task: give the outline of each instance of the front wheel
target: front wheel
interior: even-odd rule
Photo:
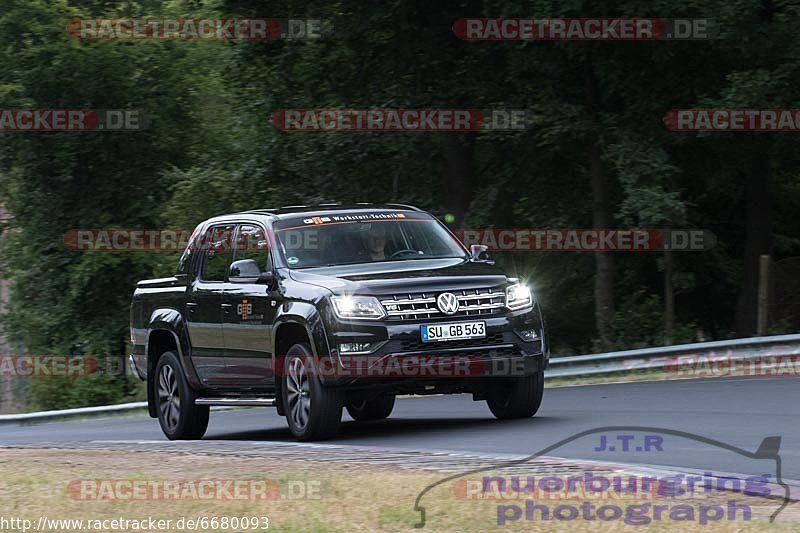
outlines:
[[[163,432],[169,440],[196,440],[201,439],[207,430],[209,419],[209,406],[198,406],[194,403],[196,396],[190,387],[184,375],[177,355],[173,352],[166,352],[160,357],[156,366],[155,376],[156,382],[156,394],[155,399],[159,422]]]
[[[532,375],[519,378],[509,378],[499,379],[487,394],[487,404],[492,413],[499,419],[530,418],[539,410],[543,395],[544,371],[539,371]]]
[[[294,344],[289,350],[285,358],[284,376],[282,385],[283,403],[290,432],[299,440],[306,441],[325,439],[335,434],[341,422],[342,408],[342,394],[334,389],[324,387],[314,371],[313,359],[309,345],[305,343]]]
[[[395,396],[392,394],[385,394],[371,400],[363,399],[349,402],[346,407],[348,413],[355,421],[363,421],[378,420],[387,418],[391,413],[395,404]]]

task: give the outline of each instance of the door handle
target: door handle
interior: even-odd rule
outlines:
[[[186,305],[189,312],[193,313],[196,309],[198,305],[197,303],[191,302],[187,302]]]
[[[233,306],[232,304],[224,303],[220,305],[222,306],[221,307],[226,313],[230,312],[230,310]]]

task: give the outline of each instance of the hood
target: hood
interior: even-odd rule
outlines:
[[[369,263],[297,270],[291,270],[290,275],[296,281],[311,284],[330,289],[335,293],[352,293],[381,295],[408,292],[434,292],[448,290],[474,289],[499,286],[509,281],[500,268],[486,263],[474,262],[459,258]]]

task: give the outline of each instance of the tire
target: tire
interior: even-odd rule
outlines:
[[[322,440],[333,436],[338,430],[341,421],[343,401],[341,391],[324,387],[313,369],[313,359],[310,347],[307,343],[299,343],[292,346],[287,352],[282,380],[283,403],[289,428],[292,434],[300,441]]]
[[[166,352],[158,360],[155,373],[155,400],[159,423],[164,434],[170,440],[200,440],[207,430],[209,419],[209,406],[198,406],[194,404],[196,395],[189,385],[184,375],[177,355],[173,352]]]
[[[346,407],[348,413],[355,421],[364,421],[379,420],[387,418],[391,413],[395,404],[395,396],[392,394],[383,394],[371,400],[365,399],[348,403]]]
[[[543,395],[544,375],[543,370],[532,375],[519,378],[509,378],[500,380],[487,394],[487,405],[496,418],[501,419],[530,418],[539,410]]]

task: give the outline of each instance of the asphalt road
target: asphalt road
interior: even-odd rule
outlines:
[[[646,426],[691,433],[755,453],[764,437],[781,436],[782,475],[785,480],[800,480],[800,380],[793,377],[756,377],[613,384],[547,389],[539,415],[529,420],[495,421],[484,402],[473,402],[468,395],[399,399],[390,420],[359,424],[346,417],[338,436],[328,442],[335,444],[433,450],[451,450],[496,453],[532,454],[581,432],[607,426]],[[673,467],[756,475],[770,472],[769,464],[710,443],[656,431],[635,432],[622,429],[599,431],[548,451],[549,456]],[[0,444],[61,443],[114,440],[165,440],[155,420],[138,416],[58,422],[37,425],[0,427]],[[262,408],[213,412],[206,440],[293,441],[282,418],[272,409]]]

